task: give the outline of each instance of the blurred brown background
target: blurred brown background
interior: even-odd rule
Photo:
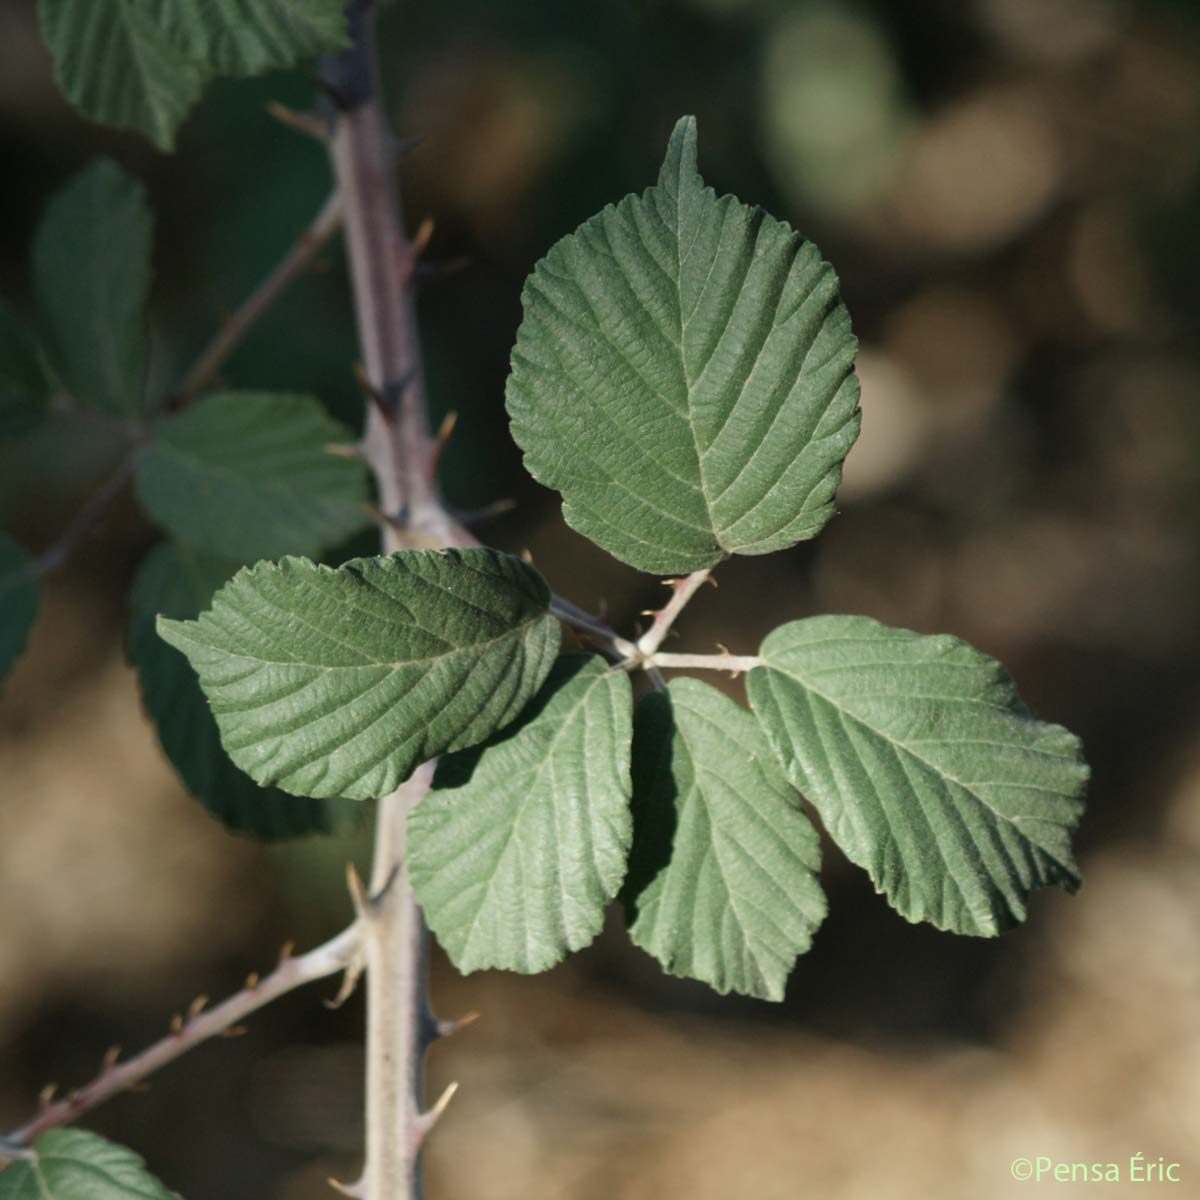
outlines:
[[[1012,1181],[1014,1156],[1125,1163],[1133,1153],[1183,1164],[1173,1196],[1200,1196],[1200,340],[1200,4],[1123,0],[618,0],[602,5],[532,0],[402,2],[384,14],[385,61],[397,130],[425,139],[404,165],[408,217],[436,217],[433,257],[470,265],[427,286],[421,305],[436,406],[460,412],[444,485],[467,508],[511,496],[520,506],[481,531],[502,548],[527,548],[562,593],[630,628],[657,589],[563,528],[553,499],[523,477],[503,420],[503,387],[523,276],[551,243],[605,203],[652,182],[673,119],[695,111],[708,180],[793,221],[838,268],[862,344],[863,437],[850,456],[838,517],[818,540],[786,554],[730,563],[687,613],[677,648],[750,650],[780,620],[821,611],[859,612],[922,631],[951,631],[1006,661],[1034,710],[1083,734],[1095,774],[1079,848],[1086,881],[1081,895],[1039,894],[1026,929],[986,943],[907,926],[831,848],[824,873],[833,911],[779,1007],[715,995],[666,977],[612,925],[599,943],[545,977],[459,976],[437,956],[433,992],[444,1015],[478,1008],[484,1019],[431,1057],[431,1095],[452,1078],[463,1085],[429,1150],[429,1195],[440,1200],[1003,1198],[1072,1186]],[[144,718],[122,652],[125,590],[154,534],[126,501],[50,581],[31,648],[0,701],[0,1128],[21,1122],[46,1081],[82,1082],[110,1043],[145,1044],[196,994],[231,991],[291,936],[307,945],[347,920],[342,864],[366,852],[365,832],[267,849],[225,833],[182,793]],[[80,121],[56,94],[30,0],[0,0],[0,292],[27,303],[27,244],[47,195],[91,155],[108,152],[147,181],[158,213],[154,330],[161,377],[176,372],[309,219],[329,183],[321,151],[264,115],[268,98],[305,106],[312,88],[304,72],[214,88],[170,157]],[[210,1045],[96,1114],[91,1126],[132,1145],[185,1197],[326,1197],[325,1176],[355,1177],[360,1137],[360,1001],[327,1013],[324,987],[294,995],[253,1020],[248,1038]],[[226,371],[234,384],[314,391],[349,422],[358,421],[349,295],[336,246],[266,319]],[[76,419],[0,449],[0,519],[33,551],[49,544],[110,462],[112,445]]]

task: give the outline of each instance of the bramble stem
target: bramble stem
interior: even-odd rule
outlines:
[[[336,113],[329,149],[343,207],[347,249],[366,387],[370,395],[362,451],[377,480],[385,550],[476,544],[443,507],[436,483],[437,440],[430,435],[412,289],[419,249],[403,232],[396,176],[396,144],[384,116],[373,36],[374,0],[347,0],[346,9],[352,43],[348,50],[322,59],[321,80]],[[341,1189],[362,1200],[418,1200],[422,1194],[419,1148],[445,1103],[421,1112],[423,1053],[440,1032],[427,998],[428,931],[408,882],[404,857],[407,816],[431,786],[433,762],[420,767],[408,782],[378,803],[371,893],[362,903],[364,965],[367,975],[366,1159],[362,1179]]]
[[[3,1146],[28,1146],[45,1130],[70,1123],[116,1094],[134,1087],[153,1073],[210,1038],[232,1031],[245,1017],[301,985],[335,974],[349,967],[361,943],[358,921],[332,939],[297,958],[284,953],[274,971],[260,979],[252,976],[242,990],[211,1009],[204,1010],[197,1000],[186,1019],[177,1017],[170,1034],[125,1062],[106,1059],[102,1070],[90,1083],[56,1102],[45,1101],[39,1113],[25,1125],[0,1140],[0,1158],[4,1158]]]
[[[735,674],[745,672],[763,664],[763,660],[756,656],[737,656],[726,651],[719,654],[704,655],[700,654],[672,653],[657,652],[645,659],[643,665],[649,668],[720,670]]]
[[[220,329],[186,374],[169,403],[172,409],[184,407],[216,380],[219,370],[262,315],[287,287],[314,259],[342,223],[341,199],[335,190],[329,197],[310,225],[295,241],[285,256],[232,315],[224,321]]]
[[[673,593],[665,606],[654,614],[655,618],[650,628],[637,640],[636,649],[644,660],[653,656],[671,629],[674,622],[695,593],[711,576],[711,569],[704,569],[692,573],[681,579],[669,581]]]

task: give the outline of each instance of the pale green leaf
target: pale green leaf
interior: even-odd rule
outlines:
[[[329,453],[328,445],[351,440],[350,432],[329,417],[315,398],[303,395],[249,392],[212,393],[160,424],[140,459],[136,479],[137,494],[153,519],[182,541],[242,562],[291,554],[315,556],[348,537],[366,524],[367,475],[362,462]]]
[[[633,941],[654,956],[669,973],[700,980],[722,993],[735,991],[769,1000],[782,1000],[786,980],[797,956],[806,951],[827,907],[816,873],[821,859],[818,837],[778,767],[752,715],[714,689],[694,679],[677,678],[665,692],[651,692],[638,703],[634,725],[634,842],[623,896]]]
[[[0,680],[7,676],[15,661],[24,649],[36,615],[38,600],[37,579],[30,559],[22,547],[7,535],[0,531]]]
[[[177,1196],[146,1171],[143,1160],[132,1151],[90,1132],[76,1129],[55,1129],[42,1134],[35,1143],[36,1158],[16,1160],[0,1173],[0,1200],[177,1200]]]
[[[592,655],[562,655],[544,684],[519,720],[482,746],[441,759],[432,790],[409,816],[408,869],[413,889],[436,936],[455,964],[464,973],[492,967],[532,973],[548,969],[568,953],[588,945],[601,930],[605,906],[616,894],[624,876],[631,835],[630,800],[631,690],[627,674]]]
[[[293,557],[243,570],[213,598],[212,609],[191,623],[159,619],[160,635],[188,655],[215,714],[224,747],[234,762],[261,785],[274,784],[293,794],[364,799],[390,794],[421,763],[442,753],[477,744],[514,719],[543,682],[557,653],[560,629],[549,613],[549,592],[541,575],[520,560],[486,549],[400,552],[390,557],[356,559],[335,570]]]
[[[139,131],[164,150],[172,149],[177,129],[214,74],[248,75],[293,64],[303,58],[346,45],[344,0],[144,0],[38,0],[43,35],[54,59],[56,78],[64,93],[83,114],[106,125]]]
[[[137,670],[143,702],[156,728],[163,750],[190,792],[228,828],[269,840],[333,831],[348,815],[340,802],[293,796],[278,789],[261,787],[232,763],[220,743],[218,729],[195,674],[184,655],[158,637],[155,626],[158,614],[175,619],[192,619],[209,604],[214,594],[239,566],[189,547],[164,542],[149,553],[140,567],[132,589],[129,640],[130,659]]]
[[[109,160],[101,159],[81,171],[50,202],[38,227],[33,248],[33,285],[48,337],[47,347],[54,365],[66,388],[79,399],[89,401],[113,413],[129,415],[140,411],[145,373],[145,306],[150,284],[152,223],[143,187]]]
[[[1003,666],[957,639],[889,628],[865,617],[827,616],[792,622],[770,633],[760,649],[765,665],[752,670],[747,683],[751,702],[791,780],[817,808],[831,836],[851,860],[867,870],[878,889],[906,919],[968,934],[992,936],[1024,920],[1028,895],[1037,887],[1060,884],[1073,892],[1080,883],[1069,839],[1081,816],[1087,772],[1078,739],[1063,728],[1036,720],[1022,704]]]
[[[36,342],[9,305],[0,298],[0,436],[9,436],[25,432],[38,423],[45,411],[50,390]]]
[[[657,186],[607,208],[551,248],[527,282],[506,399],[514,433],[533,477],[563,493],[566,521],[618,558],[649,572],[681,573],[711,566],[727,554],[763,554],[814,536],[829,519],[842,462],[859,431],[858,386],[852,367],[856,345],[833,272],[814,247],[783,222],[705,187],[696,169],[696,121],[687,117],[675,127]]]

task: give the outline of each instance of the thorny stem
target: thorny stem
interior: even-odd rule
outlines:
[[[185,406],[216,380],[220,369],[257,321],[294,279],[313,262],[320,250],[338,229],[342,219],[341,200],[335,190],[326,201],[308,228],[296,240],[284,257],[226,321],[186,374],[169,403],[175,410]]]
[[[352,42],[350,49],[322,60],[321,81],[336,112],[329,149],[343,207],[348,256],[365,381],[370,396],[362,453],[377,478],[385,550],[474,544],[474,539],[453,520],[441,503],[435,478],[438,443],[429,432],[412,290],[419,247],[408,239],[402,227],[396,173],[396,144],[384,116],[373,40],[374,0],[348,0],[346,10]],[[434,763],[428,763],[378,805],[371,890],[361,909],[367,989],[366,1159],[362,1179],[340,1189],[362,1200],[420,1200],[419,1148],[448,1096],[426,1114],[421,1111],[424,1052],[440,1031],[427,999],[428,932],[407,878],[404,857],[406,820],[431,785]]]
[[[763,665],[763,660],[756,656],[738,656],[725,651],[719,654],[695,654],[658,652],[646,658],[643,664],[647,669],[655,668],[717,670],[738,674]]]
[[[695,593],[711,576],[710,568],[693,572],[682,579],[668,581],[673,593],[665,606],[653,614],[655,618],[650,628],[638,640],[636,648],[642,658],[647,659],[654,655],[672,627],[674,622]]]
[[[243,989],[211,1009],[204,1009],[201,997],[193,1004],[186,1019],[177,1016],[169,1035],[123,1063],[107,1057],[99,1074],[85,1086],[52,1103],[48,1095],[39,1113],[23,1126],[0,1140],[0,1159],[5,1158],[5,1149],[29,1146],[43,1131],[72,1122],[114,1095],[134,1087],[156,1071],[212,1037],[233,1032],[240,1021],[295,988],[349,968],[359,947],[360,933],[357,921],[332,939],[297,958],[285,952],[273,972],[260,979],[252,975]]]

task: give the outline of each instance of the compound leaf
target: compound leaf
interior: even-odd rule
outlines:
[[[268,840],[331,832],[343,818],[338,802],[293,796],[274,788],[262,788],[231,762],[220,743],[218,729],[197,678],[186,658],[157,635],[155,624],[158,614],[174,619],[191,619],[209,604],[213,595],[237,569],[238,565],[183,545],[163,543],[149,553],[139,569],[132,589],[129,640],[130,659],[137,670],[144,707],[154,723],[164,752],[189,790],[210,813],[229,828]]]
[[[15,1160],[0,1173],[0,1200],[177,1200],[177,1196],[146,1171],[143,1160],[132,1151],[90,1132],[76,1129],[55,1129],[42,1134],[34,1144],[35,1158]]]
[[[143,187],[111,161],[102,158],[81,171],[51,201],[38,227],[33,248],[33,285],[48,336],[48,347],[53,364],[68,390],[81,400],[88,400],[113,413],[129,415],[140,411],[145,367],[145,306],[150,284],[152,223]]]
[[[57,81],[66,96],[84,115],[107,125],[141,132],[163,151],[173,147],[177,129],[214,73],[246,75],[293,64],[303,57],[347,44],[343,0],[117,0],[38,0],[43,35],[53,56]]]
[[[506,398],[514,435],[535,478],[564,494],[564,516],[571,525],[623,561],[650,572],[681,573],[711,566],[728,554],[763,554],[814,536],[829,519],[843,460],[859,431],[858,386],[852,367],[856,345],[833,272],[814,247],[784,223],[704,186],[696,168],[696,121],[685,117],[674,129],[657,186],[607,208],[554,246],[528,279]]]
[[[829,616],[792,622],[770,633],[760,649],[765,664],[750,671],[748,689],[752,705],[791,780],[815,805],[832,837],[852,861],[865,868],[878,888],[904,917],[961,933],[992,936],[1023,921],[1030,892],[1057,883],[1074,892],[1080,881],[1071,853],[1070,834],[1080,819],[1087,772],[1078,739],[1063,728],[1035,720],[1021,702],[1004,667],[958,639],[889,628],[865,617]]]
[[[400,552],[389,557],[355,559],[336,570],[293,557],[244,569],[213,597],[212,608],[195,621],[158,620],[159,633],[188,656],[212,707],[225,749],[236,764],[259,783],[314,797],[374,798],[390,793],[421,763],[442,753],[474,746],[514,719],[546,678],[558,649],[559,627],[549,612],[549,592],[540,574],[520,560],[486,549]]]
[[[518,721],[481,746],[441,759],[432,790],[409,816],[408,869],[414,891],[439,942],[463,973],[493,967],[531,973],[547,970],[567,954],[589,944],[601,930],[605,905],[615,896],[624,876],[632,829],[629,810],[632,697],[628,676],[594,656],[574,654],[561,656],[539,692]]]
[[[38,589],[32,563],[23,548],[6,534],[0,532],[0,681],[6,676],[25,646],[36,615],[38,599]]]
[[[362,462],[328,453],[329,444],[349,441],[350,432],[329,417],[315,397],[250,391],[213,393],[158,425],[154,442],[141,454],[136,481],[138,495],[152,517],[180,540],[241,562],[292,554],[315,556],[361,528],[367,519],[363,506],[367,496],[367,476]]]
[[[817,835],[785,781],[752,715],[714,689],[692,678],[673,679],[666,692],[648,693],[638,704],[633,725],[634,841],[623,897],[633,941],[654,956],[669,973],[700,980],[722,993],[733,991],[779,1001],[796,957],[807,950],[827,908],[817,876],[821,854]]]

